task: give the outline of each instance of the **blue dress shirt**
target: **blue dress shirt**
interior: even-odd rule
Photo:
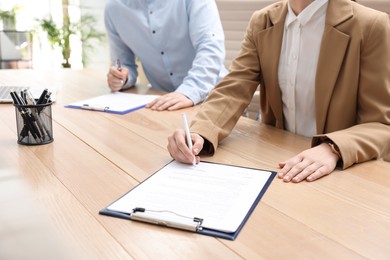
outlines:
[[[223,64],[225,56],[224,35],[215,1],[211,0],[109,0],[105,8],[105,23],[110,44],[110,54],[112,59],[120,58],[123,66],[127,67],[130,71],[128,81],[124,87],[129,87],[135,84],[138,75],[135,57],[139,58],[143,67],[146,76],[153,88],[169,92],[175,91],[183,94],[196,104],[204,100],[215,85],[227,72]]]

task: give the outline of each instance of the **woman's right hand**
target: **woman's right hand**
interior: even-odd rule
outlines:
[[[197,165],[200,161],[200,157],[198,155],[202,149],[204,144],[204,139],[200,135],[195,133],[191,133],[191,139],[193,143],[193,150],[191,151],[188,146],[186,142],[186,137],[184,129],[177,129],[172,135],[168,137],[168,143],[167,148],[172,158],[180,162],[188,164],[192,164],[195,155]]]

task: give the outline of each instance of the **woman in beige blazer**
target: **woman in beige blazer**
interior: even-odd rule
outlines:
[[[390,160],[390,24],[388,15],[365,7],[349,0],[328,0],[324,28],[320,45],[314,87],[314,112],[316,132],[313,136],[311,148],[281,163],[278,176],[288,182],[312,181],[330,173],[335,169],[337,162],[343,168],[375,158]],[[288,7],[288,1],[281,1],[254,13],[250,21],[238,56],[232,63],[229,74],[215,88],[194,119],[191,126],[191,137],[193,141],[193,151],[189,150],[185,144],[184,131],[176,130],[169,138],[168,150],[173,158],[184,163],[191,163],[195,155],[199,163],[198,155],[201,150],[213,153],[222,139],[228,136],[242,113],[249,103],[255,91],[260,83],[261,122],[286,130],[281,90],[278,75],[278,69]],[[297,15],[314,1],[311,0],[290,0],[290,8]]]

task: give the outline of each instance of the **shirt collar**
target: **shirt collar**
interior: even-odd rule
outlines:
[[[288,13],[287,15],[285,24],[286,28],[292,23],[297,20],[301,25],[305,25],[306,24],[317,14],[317,15],[321,15],[325,14],[326,10],[326,8],[322,8],[322,7],[327,6],[328,0],[315,0],[309,5],[297,16],[296,16],[291,7],[290,2],[289,0],[288,3]]]

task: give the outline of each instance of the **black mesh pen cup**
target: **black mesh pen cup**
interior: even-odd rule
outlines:
[[[52,108],[51,110],[52,101],[44,104],[30,105],[22,105],[14,104],[16,113],[17,135],[18,140],[16,141],[20,144],[29,145],[39,145],[51,143],[54,139],[53,140],[52,121]]]

